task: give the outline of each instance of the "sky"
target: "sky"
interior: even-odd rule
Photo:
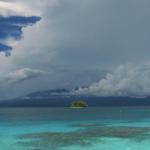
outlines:
[[[150,95],[150,22],[149,13],[150,15],[150,1],[146,0],[98,0],[0,0],[0,86],[0,91],[1,99],[11,98],[27,94],[31,92],[59,88],[73,89],[78,87],[78,90],[73,90],[73,93],[78,94],[105,96],[146,96]]]

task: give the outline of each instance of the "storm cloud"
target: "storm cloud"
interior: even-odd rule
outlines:
[[[148,95],[149,90],[148,89],[148,71],[139,68],[145,68],[145,64],[149,64],[150,46],[149,38],[150,40],[150,21],[149,17],[150,11],[150,2],[147,0],[127,0],[125,1],[115,0],[50,0],[40,1],[30,0],[17,0],[9,1],[6,2],[14,6],[11,10],[9,6],[3,5],[3,10],[0,10],[0,14],[6,14],[2,17],[9,17],[15,14],[23,16],[27,18],[33,16],[39,16],[43,18],[32,26],[27,25],[26,28],[21,28],[22,34],[16,37],[25,37],[15,43],[10,38],[6,44],[1,42],[4,38],[0,40],[1,44],[0,47],[7,51],[13,49],[11,57],[7,58],[0,54],[0,62],[1,74],[12,72],[21,68],[34,68],[48,72],[46,76],[38,78],[39,79],[33,78],[29,84],[28,80],[22,83],[22,91],[31,91],[37,89],[37,84],[41,84],[40,89],[48,89],[64,87],[65,88],[72,88],[86,86],[90,94],[99,94],[99,88],[91,93],[91,87],[99,86],[99,81],[101,90],[100,95],[139,95],[140,91],[142,95]],[[107,87],[107,92],[102,90],[102,81],[106,81],[109,86],[114,86],[114,91]],[[119,75],[117,67],[122,65],[122,76]],[[129,81],[127,85],[123,85],[124,78],[128,78]],[[135,68],[127,65],[128,63],[134,64]],[[114,80],[118,83],[110,83],[110,80]],[[133,70],[135,73],[134,75],[129,73]],[[30,10],[27,14],[26,6]],[[18,6],[15,13],[15,6]],[[134,80],[138,75],[138,80]],[[21,90],[21,85],[19,85],[19,90]]]

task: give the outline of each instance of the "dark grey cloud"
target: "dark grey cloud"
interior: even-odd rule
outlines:
[[[29,82],[27,81],[20,85],[19,86],[19,90],[24,92],[28,91],[37,90],[37,84],[41,84],[40,89],[47,89],[63,87],[69,87],[86,86],[106,77],[105,76],[106,72],[111,72],[111,70],[116,70],[117,66],[121,65],[125,66],[126,63],[132,63],[138,66],[143,64],[147,61],[149,61],[150,50],[150,21],[149,17],[150,11],[150,1],[146,0],[125,0],[127,1],[114,0],[55,0],[56,4],[54,5],[48,5],[51,3],[47,0],[40,4],[42,8],[38,7],[41,12],[42,20],[36,25],[23,31],[25,36],[25,37],[15,48],[13,56],[10,58],[11,66],[9,69],[13,70],[19,68],[36,68],[48,72],[47,76],[32,80]],[[142,69],[138,69],[139,74],[145,73]]]
[[[130,61],[137,61],[147,59],[149,59],[148,55],[145,55],[145,53],[149,54],[150,52],[148,50],[150,46],[149,42],[150,34],[150,28],[149,30],[150,22],[149,15],[150,11],[148,6],[150,6],[150,2],[146,0],[142,1],[143,2],[132,0],[123,1],[115,0],[114,1],[108,0],[104,1],[94,0],[70,1],[61,1],[59,6],[55,10],[55,8],[46,14],[50,14],[50,26],[54,32],[56,44],[56,49],[59,50],[58,59],[64,64],[77,65],[81,65],[86,66],[87,64],[91,66],[102,66],[123,63]]]

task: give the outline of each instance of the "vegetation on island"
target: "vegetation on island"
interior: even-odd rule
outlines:
[[[80,101],[75,101],[71,103],[71,107],[74,108],[81,108],[88,107],[88,106],[87,102],[86,102],[82,100],[78,100]]]

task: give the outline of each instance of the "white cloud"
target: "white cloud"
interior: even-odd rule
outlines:
[[[94,83],[90,86],[86,88],[80,88],[79,90],[75,91],[72,92],[76,94],[77,94],[101,96],[149,96],[150,94],[150,64],[145,65],[138,66],[132,65],[124,65],[120,66],[113,71],[112,73],[108,73],[105,77],[98,82],[96,83]]]
[[[38,16],[37,15],[41,16],[42,15],[45,8],[46,7],[51,7],[58,4],[58,0],[44,0],[46,1],[36,0],[37,1],[33,0],[0,0],[0,15],[6,15],[4,16],[13,15],[21,15],[30,16],[34,15]]]
[[[8,16],[11,15],[32,15],[36,13],[27,5],[21,2],[11,1],[0,1],[0,15]]]
[[[45,72],[40,70],[28,68],[22,68],[24,69],[20,69],[13,72],[11,72],[7,75],[4,77],[5,81],[5,82],[10,83],[14,83],[26,80],[30,80],[28,79],[39,77],[45,74]]]

